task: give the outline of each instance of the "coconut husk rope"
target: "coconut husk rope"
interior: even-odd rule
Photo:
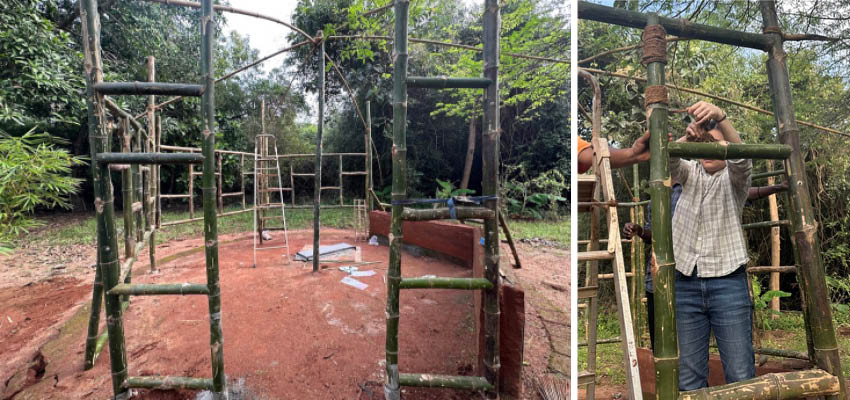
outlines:
[[[645,66],[652,62],[660,62],[666,64],[667,60],[666,47],[666,31],[664,27],[660,25],[648,25],[645,29],[642,35],[643,49],[643,55],[641,61],[641,63]]]
[[[668,90],[666,86],[662,85],[654,85],[650,86],[647,86],[645,92],[645,108],[652,104],[661,103],[668,104]]]

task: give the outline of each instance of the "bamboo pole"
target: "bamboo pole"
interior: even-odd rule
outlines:
[[[367,213],[375,209],[373,200],[369,195],[369,191],[373,189],[372,162],[372,153],[371,149],[372,133],[371,108],[370,104],[371,102],[367,100],[365,103],[365,109],[367,125],[364,137],[365,141],[365,151],[366,155],[365,160],[365,165],[366,177],[364,195],[367,209]],[[367,226],[366,231],[369,232],[369,219],[367,215]]]
[[[163,376],[140,376],[138,377],[128,377],[125,387],[130,388],[137,388],[157,390],[173,390],[180,389],[203,390],[216,390],[214,380],[202,378]]]
[[[449,208],[422,209],[404,208],[402,212],[402,219],[408,221],[419,221],[436,220],[451,219],[451,213]],[[456,219],[482,219],[489,220],[495,217],[494,213],[491,209],[484,207],[472,207],[461,206],[453,208]]]
[[[87,334],[85,347],[84,370],[88,370],[93,368],[96,357],[100,317],[100,313],[103,301],[103,282],[99,259],[96,262],[96,267],[95,276],[92,293],[92,298],[89,322],[87,329]]]
[[[487,381],[479,377],[469,376],[454,376],[427,374],[401,374],[400,379],[404,386],[438,388],[445,388],[469,390],[483,390],[492,391],[498,389]]]
[[[338,179],[339,177],[339,205],[344,205],[343,192],[343,160],[341,154],[338,158],[339,170]]]
[[[133,250],[135,246],[132,206],[133,202],[133,189],[131,172],[129,168],[121,170],[122,200],[123,205],[122,210],[124,226],[125,258],[129,258],[134,256]],[[120,127],[122,146],[122,152],[131,152],[130,146],[129,125],[127,118],[121,118]]]
[[[215,32],[216,26],[212,0],[202,0],[202,13],[201,74],[204,86],[204,92],[202,97],[203,143],[203,153],[204,157],[202,183],[204,214],[205,257],[206,262],[207,282],[209,289],[208,304],[210,323],[210,339],[213,391],[219,397],[226,398],[226,381],[223,356],[223,337],[221,321],[221,293],[219,281],[219,261],[217,223],[215,204],[216,185],[215,178],[215,126],[214,69],[213,60],[215,49]]]
[[[243,210],[247,208],[246,199],[245,183],[244,162],[244,155],[240,155],[239,173],[240,175],[240,186],[242,206]]]
[[[759,159],[786,159],[791,152],[790,146],[773,144],[751,144],[729,143],[724,142],[716,143],[683,143],[675,142],[668,145],[668,149],[671,157],[696,158],[721,159],[738,159],[742,158]]]
[[[829,292],[826,282],[820,242],[817,232],[818,224],[813,211],[806,171],[800,148],[799,130],[795,121],[789,75],[786,63],[786,55],[780,33],[769,33],[772,41],[768,50],[767,69],[780,142],[792,147],[793,151],[785,166],[788,171],[791,222],[800,264],[797,276],[807,309],[812,312],[807,313],[807,324],[810,328],[814,351],[810,356],[817,366],[838,378],[840,385],[840,396],[828,396],[832,399],[847,398],[848,393],[841,367],[835,330],[833,324]],[[760,5],[764,28],[780,29],[774,3],[763,1]]]
[[[100,164],[131,164],[131,166],[141,164],[190,164],[195,163],[199,164],[203,161],[203,157],[197,154],[187,153],[163,153],[141,152],[139,141],[134,137],[133,148],[138,151],[127,153],[117,153],[109,152],[99,153],[94,161]],[[138,129],[135,136],[138,136]]]
[[[222,162],[223,154],[216,154],[217,162],[217,169],[218,173],[217,175],[218,181],[216,197],[217,197],[218,212],[219,214],[223,213],[223,198],[222,194],[223,190],[223,173]]]
[[[93,85],[102,81],[103,77],[100,42],[100,23],[97,7],[97,0],[83,0],[79,2],[82,34],[86,88],[87,119],[91,156],[93,160],[97,154],[109,148],[108,137],[105,131],[105,116],[101,96],[95,92]],[[108,165],[91,163],[95,198],[95,207],[97,218],[97,263],[103,282],[103,290],[108,290],[117,284],[120,278],[120,268],[118,256],[118,247],[114,219],[113,192]],[[121,316],[120,296],[105,295],[107,329],[112,339],[109,344],[113,389],[115,396],[127,396],[127,390],[122,387],[127,375],[126,351],[124,346],[123,323]]]
[[[645,276],[646,270],[644,241],[636,235],[632,239],[632,248],[634,252],[635,264],[633,284],[636,288],[636,295],[633,300],[635,304],[635,337],[639,342],[642,337],[641,332],[644,326],[645,314],[641,301],[645,295]],[[640,203],[640,189],[639,168],[638,164],[633,164],[633,203]],[[635,224],[642,227],[644,226],[644,210],[641,205],[634,206]],[[652,327],[647,328],[652,329]]]
[[[405,289],[429,289],[433,288],[450,289],[464,289],[468,290],[487,289],[492,289],[492,283],[484,278],[457,278],[437,277],[433,278],[423,277],[417,278],[405,278],[401,280],[400,288]]]
[[[195,177],[194,169],[194,165],[189,163],[189,181],[188,185],[189,197],[188,199],[189,203],[189,213],[190,219],[194,219],[194,175]]]
[[[502,229],[505,234],[506,238],[513,255],[515,263],[515,268],[519,269],[523,268],[513,239],[511,233],[507,224],[506,219],[501,211],[498,212],[499,223]]]
[[[780,254],[781,247],[780,227],[771,227],[771,267],[779,267],[781,263]],[[771,221],[779,221],[777,197],[775,193],[768,197],[769,206],[769,210]],[[778,291],[780,288],[780,273],[777,271],[770,273],[770,290],[774,290]],[[771,319],[778,319],[780,308],[780,298],[777,296],[772,298],[770,306],[772,310],[776,312],[771,315]],[[768,177],[768,185],[775,185],[775,177]],[[768,171],[773,169],[773,160],[767,160]]]
[[[500,54],[500,6],[498,0],[485,0],[483,19],[483,77],[490,80],[484,94],[484,110],[482,124],[482,195],[487,196],[498,196],[500,192],[499,184],[500,150],[500,108],[498,75]],[[484,291],[483,299],[484,321],[484,376],[494,388],[488,391],[488,397],[498,397],[499,380],[500,362],[500,302],[499,229],[498,222],[495,218],[485,219],[484,230],[484,275],[494,286]],[[499,200],[486,200],[483,205],[496,213],[499,209]]]
[[[323,39],[323,32],[319,31],[316,36],[321,40],[319,57],[319,77],[318,75],[319,86],[318,103],[319,101],[317,128],[314,175],[314,189],[313,208],[314,212],[313,231],[313,272],[319,272],[320,212],[321,191],[322,169],[322,139],[324,122],[325,92],[325,42]]]
[[[386,372],[384,390],[386,400],[400,400],[398,357],[399,293],[401,277],[402,213],[404,207],[396,202],[407,199],[407,153],[406,138],[407,104],[408,32],[408,18],[409,0],[396,0],[394,7],[394,31],[395,39],[392,50],[393,70],[393,95],[392,100],[393,110],[392,193],[391,222],[389,240],[389,258],[387,274],[386,335],[385,349],[386,353]]]
[[[809,370],[780,373],[773,373],[765,375],[746,381],[696,390],[682,393],[677,399],[682,400],[732,400],[744,398],[754,400],[779,400],[816,397],[836,394],[839,390],[839,383],[837,378],[822,370]]]
[[[155,178],[156,184],[156,213],[155,217],[157,229],[161,228],[161,220],[162,212],[161,201],[162,197],[161,190],[161,166],[156,164],[155,168],[156,174]],[[159,153],[161,150],[162,122],[161,115],[157,114],[156,117],[156,134],[155,138],[156,144],[155,152]]]
[[[144,204],[148,206],[145,219],[145,231],[152,231],[149,246],[149,258],[150,268],[152,272],[156,271],[156,262],[155,251],[156,247],[155,230],[150,229],[152,225],[155,226],[156,211],[155,210],[158,181],[157,176],[157,164],[151,164],[147,173],[147,182],[146,186],[148,193],[144,195]],[[146,151],[151,152],[157,152],[156,144],[157,136],[155,108],[155,95],[148,96],[148,131],[150,134],[147,142]],[[155,82],[155,59],[152,55],[147,58],[148,81]],[[154,202],[149,201],[154,195]]]
[[[657,270],[654,281],[655,333],[654,359],[656,372],[656,392],[659,398],[672,399],[678,397],[678,368],[679,358],[676,328],[674,276],[675,266],[672,243],[671,198],[672,186],[668,162],[669,158],[667,134],[668,108],[665,103],[649,104],[647,111],[650,137],[651,158],[650,163],[650,187],[653,236],[652,250],[657,262]],[[647,65],[647,77],[649,85],[664,85],[665,63],[656,61]],[[647,26],[659,24],[658,15],[650,14],[647,20]]]

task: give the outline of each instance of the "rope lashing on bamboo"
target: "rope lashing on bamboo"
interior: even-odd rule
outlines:
[[[645,66],[652,62],[660,62],[665,64],[667,63],[666,34],[665,28],[661,25],[647,25],[642,34],[643,52],[641,63]]]
[[[776,26],[772,26],[770,27],[764,27],[762,28],[762,32],[766,34],[770,33],[774,33],[778,34],[783,35],[783,32],[782,32],[780,27]]]
[[[402,205],[425,204],[436,204],[445,203],[449,207],[451,219],[457,219],[456,216],[455,199],[459,200],[462,202],[470,202],[479,205],[488,200],[498,200],[499,196],[473,196],[471,197],[464,196],[460,197],[451,197],[443,199],[414,199],[392,200],[390,205]]]
[[[668,91],[666,86],[660,85],[653,85],[651,86],[647,86],[645,92],[645,107],[648,107],[652,104],[661,103],[668,104]]]

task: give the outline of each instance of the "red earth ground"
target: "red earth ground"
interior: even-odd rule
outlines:
[[[376,276],[357,278],[370,286],[362,291],[339,282],[346,275],[333,264],[313,275],[310,264],[296,262],[286,265],[282,249],[264,252],[257,268],[252,268],[251,235],[245,234],[220,236],[225,371],[238,399],[382,399],[384,349],[387,248],[360,244],[363,261],[379,261],[359,268],[376,270]],[[93,276],[94,249],[87,245],[59,249],[69,255],[43,258],[44,250],[28,248],[0,260],[0,399],[107,399],[111,394],[108,349],[98,359],[93,370],[83,371],[83,352]],[[210,377],[209,335],[206,297],[200,296],[135,297],[124,318],[129,374]],[[401,371],[470,375],[475,359],[471,292],[446,290],[412,290],[401,294],[400,365]],[[566,292],[557,291],[541,282],[556,279],[569,283],[568,251],[519,245],[525,268],[516,271],[508,267],[509,248],[503,247],[503,264],[509,277],[521,282],[527,293],[525,344],[524,398],[535,399],[533,381],[544,376],[566,376],[568,369],[569,318]],[[134,267],[134,283],[206,282],[201,238],[170,242],[158,248],[159,272],[151,275],[145,262]],[[471,270],[435,259],[404,254],[403,275],[469,276]],[[433,389],[405,389],[406,399],[455,399],[480,398],[479,394]],[[136,398],[161,399],[190,399],[197,395],[190,391],[141,391]],[[354,242],[352,231],[322,229],[322,243]],[[292,253],[312,241],[312,231],[289,232]]]

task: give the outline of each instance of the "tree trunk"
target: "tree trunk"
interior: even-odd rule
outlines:
[[[475,151],[476,139],[475,118],[470,118],[469,124],[468,141],[468,145],[464,169],[463,176],[460,186],[461,189],[467,189],[470,177]]]

